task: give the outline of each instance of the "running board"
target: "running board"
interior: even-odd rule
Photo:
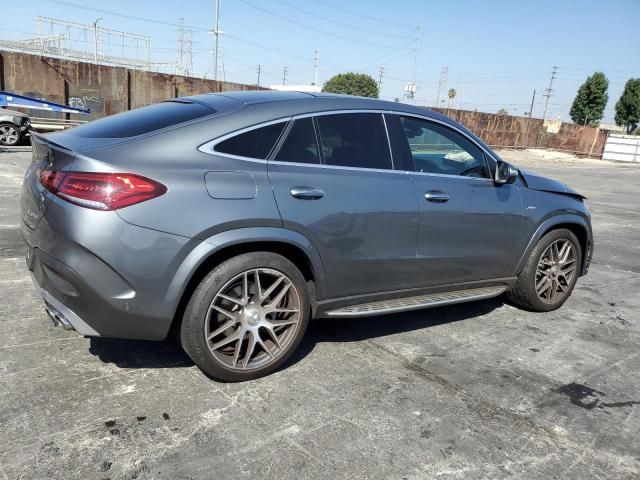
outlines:
[[[330,310],[326,314],[327,317],[359,317],[386,314],[418,309],[426,308],[491,298],[501,294],[508,288],[505,286],[493,286],[449,292],[438,293],[372,302]]]

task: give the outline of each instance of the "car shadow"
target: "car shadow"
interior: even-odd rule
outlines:
[[[121,368],[129,369],[150,368],[180,368],[194,366],[193,362],[186,354],[181,347],[173,338],[161,341],[128,340],[97,337],[90,337],[90,343],[89,352],[97,357],[104,363],[113,364]]]
[[[504,304],[504,300],[500,297],[492,299],[447,306],[410,311],[394,314],[356,318],[337,318],[315,319],[310,323],[306,334],[301,344],[290,360],[285,364],[283,368],[296,363],[311,353],[317,344],[327,342],[336,342],[341,343],[356,342],[424,329],[446,324],[472,319],[487,314]]]
[[[501,297],[493,299],[387,315],[356,318],[337,318],[315,319],[311,321],[305,336],[294,354],[279,370],[283,370],[302,360],[311,353],[317,344],[327,342],[336,342],[340,343],[355,342],[423,329],[445,324],[462,321],[487,314],[504,304]],[[103,362],[114,364],[121,368],[181,368],[193,366],[193,362],[171,335],[170,339],[159,342],[136,340],[125,340],[96,337],[91,337],[89,351]]]

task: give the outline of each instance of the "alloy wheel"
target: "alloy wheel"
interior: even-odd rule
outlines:
[[[545,249],[539,261],[536,271],[535,287],[537,296],[546,304],[554,304],[564,299],[570,292],[572,283],[577,271],[577,251],[575,245],[569,239],[558,239]]]
[[[245,371],[263,367],[277,360],[294,340],[301,321],[301,300],[299,292],[289,277],[278,270],[267,268],[258,268],[245,271],[235,276],[216,293],[207,311],[204,329],[204,333],[210,352],[217,361],[229,369]]]
[[[19,134],[17,129],[9,125],[0,125],[0,141],[6,145],[13,145],[17,142],[19,138]]]

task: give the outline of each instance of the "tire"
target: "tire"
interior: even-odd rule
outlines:
[[[0,145],[5,146],[14,146],[19,144],[22,138],[22,134],[17,126],[12,123],[6,122],[2,122],[0,125]]]
[[[582,249],[576,236],[569,229],[557,229],[548,233],[540,240],[531,253],[513,288],[507,295],[510,300],[517,305],[533,311],[544,312],[555,310],[564,304],[571,294],[578,278],[582,260]],[[564,249],[568,241],[571,246],[568,254]],[[568,255],[565,262],[560,261],[566,255]],[[573,271],[567,274],[572,267]]]
[[[304,277],[294,264],[280,255],[268,252],[252,252],[234,257],[220,264],[205,276],[190,298],[184,313],[180,329],[180,341],[185,351],[201,370],[214,379],[231,382],[246,381],[270,374],[286,362],[297,348],[306,330],[311,312],[309,295]]]

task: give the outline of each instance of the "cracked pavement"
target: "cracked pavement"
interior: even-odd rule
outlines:
[[[640,212],[640,166],[566,158],[543,159],[528,152],[502,152],[504,159],[566,182],[590,198],[596,245],[590,274],[580,279],[571,299],[559,310],[545,314],[522,311],[498,299],[380,317],[314,321],[292,363],[269,377],[241,384],[219,384],[205,377],[175,344],[88,338],[51,326],[25,267],[19,227],[18,193],[30,152],[0,152],[0,445],[0,479],[177,479],[242,478],[504,479],[626,479],[640,477]]]

